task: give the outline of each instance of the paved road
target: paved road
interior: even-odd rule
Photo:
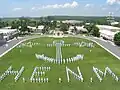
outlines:
[[[116,46],[115,47],[112,43],[108,42],[105,41],[97,38],[91,37],[86,37],[78,35],[76,36],[69,36],[71,37],[84,38],[94,40],[96,41],[103,46],[109,50],[120,58],[120,47]],[[28,36],[23,38],[22,38],[18,40],[13,40],[8,43],[8,47],[2,46],[0,46],[0,55],[12,47],[19,42],[25,39],[34,38],[43,37],[45,36]]]

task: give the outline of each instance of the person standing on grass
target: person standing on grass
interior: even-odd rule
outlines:
[[[59,83],[63,82],[62,81],[60,77],[59,79]]]

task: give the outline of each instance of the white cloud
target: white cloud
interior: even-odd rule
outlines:
[[[107,3],[111,5],[116,4],[120,4],[120,0],[107,0]]]
[[[93,4],[86,4],[85,7],[88,8],[93,6]]]
[[[22,8],[14,8],[13,11],[17,11],[22,10]]]
[[[78,6],[79,6],[78,2],[74,1],[71,3],[59,4],[48,5],[44,5],[41,7],[34,7],[30,9],[34,10],[39,9],[37,10],[42,9],[52,9],[65,8],[74,8]]]
[[[37,7],[32,7],[31,10],[35,10],[36,8]]]
[[[40,8],[34,7],[32,7],[30,11],[38,11],[39,9]]]
[[[70,5],[73,7],[77,7],[79,4],[77,2],[73,1],[74,2]]]

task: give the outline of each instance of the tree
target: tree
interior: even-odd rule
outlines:
[[[60,27],[60,31],[64,31],[62,32],[68,31],[68,25],[66,24],[61,23]]]
[[[46,25],[44,28],[43,30],[42,28],[42,32],[43,34],[48,33],[49,26]]]
[[[75,25],[74,27],[74,33],[78,34],[77,33],[77,29]]]
[[[92,25],[92,35],[96,37],[100,37],[100,35],[99,28],[94,25],[93,27]]]
[[[97,25],[92,24],[88,25],[85,25],[84,28],[86,28],[88,30],[88,34],[90,34],[96,37],[99,37],[100,35],[99,28],[95,26]]]
[[[115,34],[114,39],[114,43],[119,46],[120,46],[120,32],[119,32]]]
[[[16,21],[12,21],[11,25],[11,29],[17,29],[18,27]]]
[[[89,31],[87,32],[90,33],[92,29],[92,25],[85,25],[84,28],[85,28]]]
[[[23,18],[19,18],[19,20],[21,28],[19,30],[21,34],[25,34],[26,30],[29,34],[30,33],[30,29],[26,27],[29,25],[27,24],[31,21],[27,18],[21,17]]]
[[[3,23],[2,19],[0,19],[0,28],[3,28],[4,26],[4,21]]]
[[[23,22],[22,26],[21,24],[20,32],[24,33],[26,33],[24,32],[29,30],[27,27],[27,26],[26,22]]]
[[[9,25],[8,21],[4,21],[3,24],[4,22],[4,27],[8,27]]]

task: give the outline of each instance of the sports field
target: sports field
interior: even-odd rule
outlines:
[[[0,90],[120,90],[120,81],[118,81],[118,82],[113,79],[111,75],[107,74],[107,75],[103,80],[102,82],[99,81],[97,77],[93,71],[93,66],[103,71],[104,72],[105,71],[105,67],[109,67],[119,78],[120,74],[120,61],[113,56],[102,48],[96,44],[94,42],[95,47],[93,48],[83,47],[71,46],[66,47],[62,47],[62,54],[63,58],[66,58],[75,56],[78,54],[84,54],[84,60],[81,60],[69,63],[61,64],[61,65],[48,62],[41,60],[36,59],[35,54],[43,54],[47,56],[55,58],[56,56],[56,47],[46,47],[47,44],[51,44],[54,40],[65,40],[63,41],[67,44],[72,44],[76,42],[83,42],[81,41],[88,42],[92,42],[87,40],[75,38],[70,37],[66,38],[55,39],[55,38],[42,37],[37,39],[29,40],[23,43],[31,42],[34,43],[41,43],[38,45],[33,45],[33,47],[17,47],[15,48],[0,59],[0,75],[2,75],[8,67],[12,65],[14,71],[15,70],[20,70],[20,69],[23,65],[25,68],[25,69],[19,80],[16,83],[14,79],[15,75],[11,75],[7,76],[4,80],[0,82]],[[41,77],[45,77],[49,78],[49,82],[47,83],[30,82],[30,78],[34,69],[37,65],[37,67],[47,66],[51,67],[51,70],[50,71],[46,71],[46,74],[43,76]],[[78,73],[77,70],[77,66],[79,66],[84,79],[84,82],[82,82],[78,80],[72,75],[70,75],[70,82],[67,81],[66,68],[66,66],[76,73]],[[92,77],[93,78],[93,82],[90,82],[90,78]],[[58,78],[61,78],[61,82],[60,84]],[[23,82],[23,77],[24,77],[26,82]]]

